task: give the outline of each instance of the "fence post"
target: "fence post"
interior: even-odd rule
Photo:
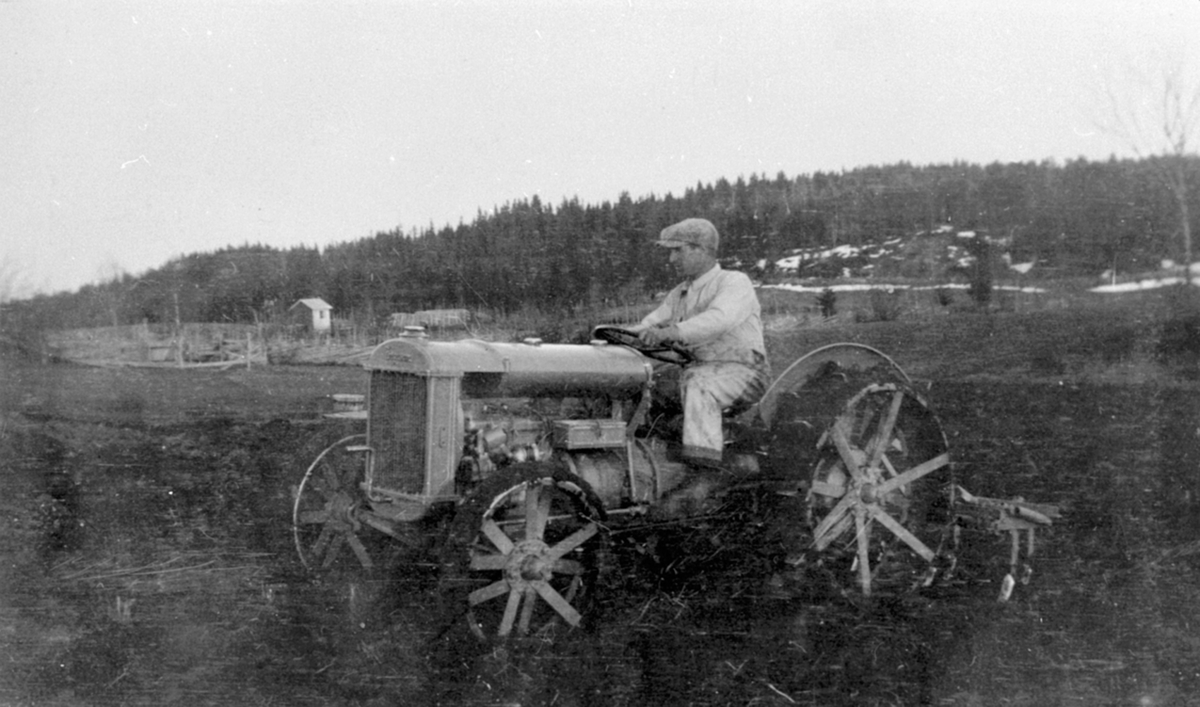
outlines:
[[[266,335],[263,323],[260,319],[257,328],[259,338],[263,347],[264,360],[263,365],[269,365],[269,354]]]

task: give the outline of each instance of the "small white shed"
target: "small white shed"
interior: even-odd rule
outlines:
[[[331,317],[332,307],[321,298],[304,298],[299,300],[289,308],[289,312],[311,312],[307,322],[313,332],[326,333],[331,330]]]

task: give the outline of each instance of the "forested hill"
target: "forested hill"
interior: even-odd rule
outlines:
[[[771,277],[770,264],[799,248],[877,243],[949,226],[961,230],[978,229],[1003,239],[1015,260],[1038,259],[1040,270],[1062,276],[1154,267],[1164,258],[1182,259],[1179,204],[1160,176],[1164,161],[1155,159],[1127,160],[913,166],[905,163],[791,177],[782,173],[697,185],[680,195],[620,196],[616,201],[585,205],[574,199],[551,206],[536,197],[480,212],[471,223],[406,231],[399,229],[321,249],[302,247],[281,250],[256,244],[182,256],[157,269],[64,293],[6,305],[11,312],[37,317],[43,326],[68,327],[175,321],[276,321],[300,297],[322,297],[334,307],[336,316],[376,321],[390,312],[442,307],[512,311],[526,306],[566,311],[581,304],[631,299],[668,285],[671,277],[652,239],[663,226],[689,216],[709,217],[723,233],[722,260],[728,265]],[[1192,157],[1182,165],[1195,185],[1200,160]],[[1191,203],[1191,214],[1200,213],[1200,204]]]

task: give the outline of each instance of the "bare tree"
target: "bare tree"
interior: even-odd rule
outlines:
[[[15,260],[8,258],[0,258],[0,304],[16,299],[25,295],[28,289],[19,265]]]
[[[16,260],[0,255],[0,309],[10,301],[26,296],[31,292],[20,265]],[[4,322],[0,322],[1,327]]]
[[[1183,62],[1176,62],[1170,68],[1164,69],[1159,79],[1148,81],[1136,76],[1128,83],[1133,89],[1127,94],[1118,96],[1110,84],[1107,88],[1107,97],[1115,125],[1109,130],[1128,143],[1138,158],[1148,160],[1163,186],[1169,190],[1178,208],[1179,228],[1184,253],[1186,280],[1190,284],[1192,280],[1193,246],[1189,198],[1191,187],[1188,170],[1188,158],[1196,155],[1196,145],[1200,138],[1200,84],[1184,72]]]
[[[21,263],[13,257],[0,253],[0,341],[6,346],[15,343],[18,349],[40,352],[43,357],[46,351],[43,335],[38,324],[30,322],[29,317],[13,311],[9,305],[14,300],[30,296],[34,289],[29,284]]]
[[[111,318],[112,326],[117,327],[120,323],[119,312],[122,298],[121,287],[121,282],[126,273],[117,261],[110,256],[97,270],[99,278],[97,285],[97,291],[102,300],[104,306]]]

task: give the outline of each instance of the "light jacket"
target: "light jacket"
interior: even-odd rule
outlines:
[[[691,281],[686,281],[672,289],[659,307],[643,318],[641,325],[648,326],[677,325],[679,340],[699,362],[727,361],[740,363],[757,368],[766,367],[766,361],[760,305],[751,281],[744,273],[724,270],[718,264]]]

